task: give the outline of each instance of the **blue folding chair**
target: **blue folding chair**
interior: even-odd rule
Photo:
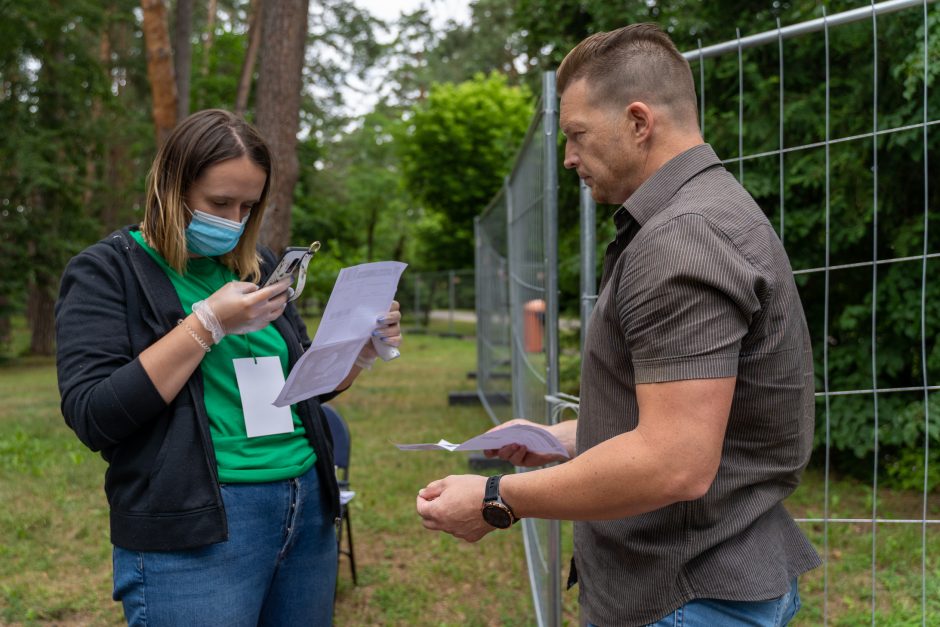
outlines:
[[[351,441],[348,425],[339,413],[328,404],[321,405],[326,417],[333,439],[333,453],[340,493],[340,514],[336,530],[338,555],[346,555],[349,559],[354,586],[358,584],[351,527],[350,515],[348,504],[355,495],[349,488],[349,472]],[[348,544],[348,549],[343,549],[343,530],[344,526]]]

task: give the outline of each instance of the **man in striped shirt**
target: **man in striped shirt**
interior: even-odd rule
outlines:
[[[810,454],[814,427],[813,363],[808,331],[787,255],[766,216],[701,138],[691,69],[668,37],[654,24],[639,24],[590,36],[569,53],[556,74],[561,100],[561,128],[567,138],[564,166],[577,169],[599,203],[623,204],[614,215],[618,234],[607,250],[598,301],[590,322],[581,377],[580,418],[546,428],[563,442],[573,459],[550,468],[494,479],[467,475],[436,480],[419,492],[417,506],[425,527],[473,541],[522,517],[574,520],[576,565],[583,622],[594,625],[785,625],[799,609],[796,577],[819,564],[819,557],[781,503],[797,485]],[[492,453],[521,466],[535,466],[558,460],[511,445]]]

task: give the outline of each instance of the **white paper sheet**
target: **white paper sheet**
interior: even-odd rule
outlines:
[[[376,326],[378,317],[388,311],[394,298],[400,277],[407,265],[400,262],[375,262],[341,269],[312,344],[292,369],[284,386],[273,404],[282,407],[334,390],[350,371],[358,354]]]
[[[546,454],[558,454],[565,458],[569,457],[565,448],[557,438],[545,429],[525,424],[518,424],[486,432],[459,444],[455,444],[442,439],[437,443],[403,444],[396,444],[397,449],[409,451],[422,450],[472,451],[477,450],[498,449],[508,444],[522,444],[531,452]]]

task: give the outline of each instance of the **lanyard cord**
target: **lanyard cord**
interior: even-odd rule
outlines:
[[[293,294],[287,301],[290,302],[297,299],[300,295],[305,285],[307,273],[307,269],[310,262],[315,254],[320,248],[320,241],[314,241],[308,249],[307,254],[305,254],[300,263],[297,284]]]

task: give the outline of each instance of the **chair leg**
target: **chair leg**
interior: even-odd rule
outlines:
[[[356,568],[352,533],[351,528],[351,522],[348,509],[345,518],[346,522],[347,534],[349,545],[349,552],[348,550],[353,581],[354,585],[358,585],[357,573]]]
[[[335,526],[336,535],[337,555],[338,560],[341,559],[342,553],[342,534],[343,520],[346,515],[345,509],[343,506],[341,509],[339,520]],[[334,587],[334,608],[338,594],[338,575],[336,583]],[[338,574],[338,568],[337,570],[337,576]]]

